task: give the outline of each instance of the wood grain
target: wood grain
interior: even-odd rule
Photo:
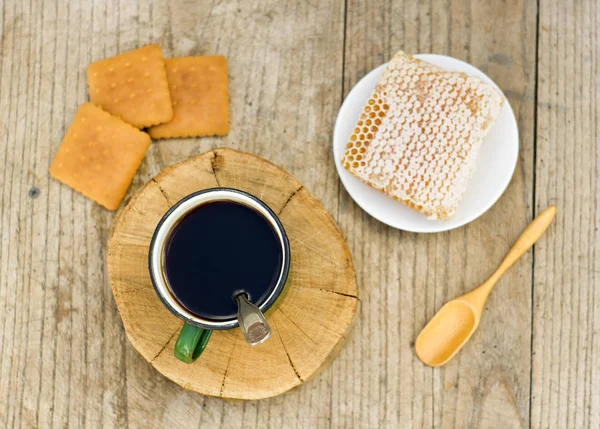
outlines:
[[[98,0],[71,2],[64,0],[4,0],[0,10],[0,427],[159,427],[241,428],[521,427],[594,429],[600,425],[600,325],[597,245],[599,238],[598,36],[600,14],[595,1],[511,0],[506,2],[462,0],[398,1],[322,0],[318,1]],[[127,340],[106,278],[104,260],[112,215],[48,177],[48,166],[78,105],[87,100],[85,68],[90,62],[153,42],[160,43],[166,56],[223,54],[229,60],[231,132],[228,137],[161,141],[151,147],[130,190],[131,195],[165,167],[215,147],[226,146],[262,155],[294,174],[333,213],[349,243],[363,300],[359,319],[338,359],[316,379],[282,397],[257,402],[231,403],[190,392],[164,378],[136,352]],[[470,62],[489,74],[505,92],[518,118],[522,146],[518,168],[507,192],[487,214],[469,226],[449,233],[424,236],[390,230],[367,216],[340,189],[331,156],[331,134],[339,104],[355,82],[397,50],[448,54]],[[445,300],[459,295],[486,278],[532,216],[553,202],[558,208],[557,226],[504,278],[492,295],[479,332],[451,365],[437,371],[420,366],[410,345],[421,328]]]
[[[229,149],[216,149],[181,162],[163,170],[137,192],[115,220],[107,246],[107,265],[111,287],[129,340],[145,359],[160,372],[183,387],[210,396],[241,400],[262,399],[278,395],[299,386],[313,377],[333,360],[347,336],[358,307],[356,280],[348,249],[336,225],[320,203],[290,173],[255,155]],[[173,349],[183,322],[168,311],[155,293],[147,266],[151,240],[155,229],[163,215],[180,199],[192,193],[217,186],[240,189],[258,197],[279,215],[290,243],[290,272],[284,289],[275,304],[266,314],[273,332],[272,339],[259,347],[248,346],[239,330],[213,332],[209,346],[197,363],[188,366],[175,358]]]
[[[538,212],[550,203],[559,206],[555,226],[535,250],[532,367],[531,425],[535,428],[555,427],[582,428],[600,427],[600,256],[597,250],[600,242],[600,138],[598,126],[600,122],[600,60],[598,42],[600,30],[600,9],[597,0],[573,2],[540,1],[540,27],[538,47],[537,134],[535,208]]]

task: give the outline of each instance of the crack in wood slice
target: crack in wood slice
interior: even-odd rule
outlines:
[[[297,194],[303,187],[301,184],[300,187],[292,193],[289,197],[284,203],[283,205],[276,214],[278,215],[282,214],[281,213],[289,203]]]
[[[360,301],[360,298],[357,296],[353,294],[340,292],[333,290],[321,288],[317,288],[318,289],[325,292],[330,293],[336,294],[347,297],[355,299]],[[304,286],[300,285],[296,287],[304,288],[308,286]],[[311,288],[311,289],[315,289],[315,288]]]
[[[175,335],[179,333],[180,330],[183,326],[183,324],[177,328],[173,333],[167,342],[166,341],[164,345],[161,349],[150,361],[150,363],[154,362],[159,356],[166,348],[167,346],[172,340],[175,336]]]
[[[212,151],[211,154],[212,154],[211,161],[211,165],[213,174],[217,183],[217,186],[221,186],[218,179],[216,172],[216,164],[217,156],[216,152]]]
[[[170,207],[174,205],[174,203],[170,201],[170,199],[167,193],[161,186],[159,182],[158,183],[154,177],[151,181],[157,184],[159,190],[164,197],[167,203]]]
[[[287,349],[285,344],[279,332],[279,329],[277,324],[273,318],[272,318],[270,322],[273,327],[275,327],[274,333],[275,332],[277,333],[277,337],[288,359],[288,361],[295,374],[300,381],[300,382],[304,382],[304,381],[294,363],[290,354]]]
[[[340,349],[351,326],[359,304],[355,276],[348,249],[336,224],[318,201],[292,176],[280,168],[256,156],[228,149],[216,149],[165,169],[140,190],[119,214],[111,233],[107,259],[111,286],[128,337],[133,345],[159,372],[184,387],[208,395],[234,399],[258,399],[277,395],[300,385],[320,372]],[[190,366],[178,361],[171,352],[176,341],[176,335],[183,323],[166,309],[156,295],[151,283],[147,267],[148,250],[155,227],[166,211],[180,199],[196,191],[218,186],[236,188],[257,196],[278,214],[290,240],[291,266],[287,284],[279,299],[266,314],[273,332],[270,340],[257,347],[247,345],[239,329],[214,332],[208,347],[198,361]]]
[[[233,356],[233,353],[235,349],[235,341],[232,347],[231,352],[229,356],[223,377],[221,384],[221,388],[220,390],[219,397],[223,397],[223,393],[228,372],[230,363]]]

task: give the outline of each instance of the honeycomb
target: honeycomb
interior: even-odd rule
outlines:
[[[348,142],[341,164],[351,173],[372,187],[424,214],[430,219],[450,219],[454,214],[475,168],[476,158],[483,139],[502,109],[504,97],[496,88],[478,78],[458,72],[447,71],[429,63],[417,59],[399,51],[390,62],[362,111]]]

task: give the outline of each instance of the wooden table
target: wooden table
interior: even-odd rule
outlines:
[[[0,118],[0,427],[370,428],[599,428],[600,424],[600,178],[600,11],[595,0],[389,2],[348,0],[234,2],[201,0],[101,1],[4,0],[1,7]],[[152,42],[161,44],[167,56],[224,54],[229,60],[232,129],[228,137],[163,141],[152,145],[129,192],[133,192],[164,167],[214,147],[231,147],[260,154],[290,171],[317,196],[338,221],[352,251],[362,302],[360,317],[338,360],[315,380],[284,396],[259,402],[231,403],[186,391],[158,374],[128,343],[107,282],[104,263],[107,237],[113,214],[49,178],[48,167],[79,104],[87,100],[85,69],[88,63]],[[447,54],[472,63],[491,76],[505,92],[517,116],[521,140],[519,164],[508,190],[494,207],[477,221],[452,232],[428,235],[392,230],[367,215],[348,197],[335,172],[331,146],[333,124],[341,102],[355,82],[398,50]],[[534,248],[501,281],[490,300],[479,332],[456,358],[440,370],[419,363],[412,346],[416,335],[443,302],[470,289],[488,276],[532,217],[551,203],[559,207],[555,224]]]

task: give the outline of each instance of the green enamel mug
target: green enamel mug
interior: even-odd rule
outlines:
[[[276,301],[283,289],[288,276],[290,264],[290,249],[289,242],[282,224],[273,211],[260,199],[246,192],[230,188],[212,188],[193,193],[183,198],[167,211],[158,224],[153,234],[148,257],[149,272],[155,290],[159,298],[169,311],[184,322],[174,348],[176,358],[186,363],[192,363],[200,356],[209,343],[213,330],[225,330],[240,327],[247,342],[252,345],[257,345],[266,340],[270,334],[268,324],[263,315]],[[237,304],[237,315],[227,319],[212,319],[198,315],[187,308],[176,295],[167,275],[165,267],[166,251],[173,231],[186,216],[207,204],[217,202],[232,202],[249,208],[262,216],[268,223],[275,234],[282,256],[276,274],[276,279],[271,284],[261,300],[253,303],[250,296],[242,292],[231,296]],[[230,270],[237,270],[233,263]],[[215,227],[207,223],[206,228]],[[248,282],[253,281],[249,277]]]

